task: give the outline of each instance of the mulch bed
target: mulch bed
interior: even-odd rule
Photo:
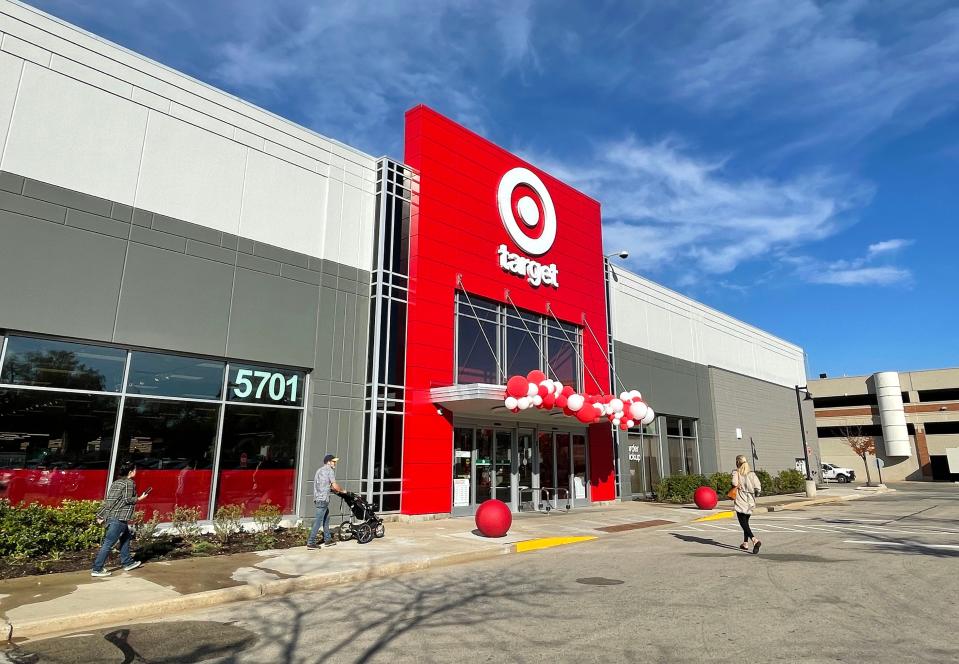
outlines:
[[[267,549],[284,549],[305,545],[308,531],[301,528],[282,528],[273,533],[274,541],[265,547],[255,534],[244,532],[234,536],[226,545],[221,545],[209,535],[202,536],[197,540],[200,544],[193,545],[171,536],[157,537],[153,541],[145,543],[139,539],[134,540],[132,550],[136,559],[144,562],[155,561],[165,561],[185,558],[235,554]],[[99,549],[98,547],[82,551],[63,552],[57,558],[18,560],[8,557],[0,558],[0,580],[37,575],[89,570]],[[115,562],[116,552],[111,555],[110,561]]]

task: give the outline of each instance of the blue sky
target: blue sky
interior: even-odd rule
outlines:
[[[628,268],[806,348],[811,376],[958,366],[959,319],[957,262],[959,193],[959,6],[950,1],[724,2],[552,2],[508,1],[338,2],[211,0],[33,0],[34,6],[371,154],[402,158],[403,112],[424,102],[585,191],[602,202],[607,250],[630,249]]]

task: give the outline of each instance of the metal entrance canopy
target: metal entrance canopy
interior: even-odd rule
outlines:
[[[514,414],[503,405],[505,386],[492,384],[474,383],[432,388],[430,392],[431,401],[456,415],[479,418],[493,418],[504,423],[521,423],[553,427],[564,426],[583,427],[576,418],[567,417],[559,407],[549,411],[531,408]]]

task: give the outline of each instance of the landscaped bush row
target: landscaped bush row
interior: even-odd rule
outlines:
[[[707,477],[701,474],[689,475],[674,475],[663,478],[655,485],[655,498],[658,502],[685,503],[692,502],[695,490],[701,486],[708,486],[714,489],[722,500],[732,487],[731,472],[718,472]],[[764,470],[757,470],[756,475],[760,480],[763,495],[776,495],[802,492],[805,488],[805,477],[798,470],[790,469],[781,471],[778,476],[774,477]]]
[[[18,559],[57,558],[61,553],[91,549],[100,545],[104,527],[96,523],[96,513],[101,503],[97,501],[76,501],[66,500],[58,507],[45,506],[37,503],[13,505],[8,500],[0,500],[0,556]],[[197,554],[207,554],[227,544],[244,530],[240,520],[243,514],[243,505],[226,505],[217,509],[213,519],[213,542],[203,540],[199,523],[200,509],[179,506],[165,516],[154,510],[151,519],[145,519],[143,512],[137,512],[133,520],[138,530],[137,536],[142,545],[152,542],[158,535],[162,538],[175,538],[192,547]],[[276,542],[276,532],[282,517],[281,509],[269,503],[263,503],[253,514],[256,544],[260,548],[271,548]],[[160,534],[158,527],[162,520],[170,524],[170,528]]]

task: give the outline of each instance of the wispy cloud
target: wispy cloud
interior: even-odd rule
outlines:
[[[901,284],[910,282],[912,277],[909,270],[890,266],[876,267],[829,268],[817,274],[811,275],[808,280],[814,283],[838,285],[844,286],[880,285]]]
[[[823,3],[806,0],[784,3],[759,1],[723,2],[700,5],[696,15],[697,27],[684,42],[658,61],[668,72],[669,90],[674,98],[709,112],[744,108],[763,109],[769,118],[815,121],[817,129],[795,140],[801,145],[860,138],[890,124],[915,127],[959,105],[959,8],[948,2],[930,2],[920,7],[878,5],[855,0]]]
[[[818,171],[787,180],[732,175],[726,159],[697,156],[673,138],[649,144],[632,136],[598,145],[589,157],[571,164],[536,155],[532,160],[603,202],[605,244],[611,251],[626,246],[632,253],[630,263],[647,271],[682,265],[687,274],[727,274],[745,262],[771,259],[776,254],[829,237],[852,222],[850,214],[868,202],[872,194],[871,186]]]
[[[874,256],[896,252],[912,244],[914,240],[904,239],[892,239],[868,245],[868,255]]]

